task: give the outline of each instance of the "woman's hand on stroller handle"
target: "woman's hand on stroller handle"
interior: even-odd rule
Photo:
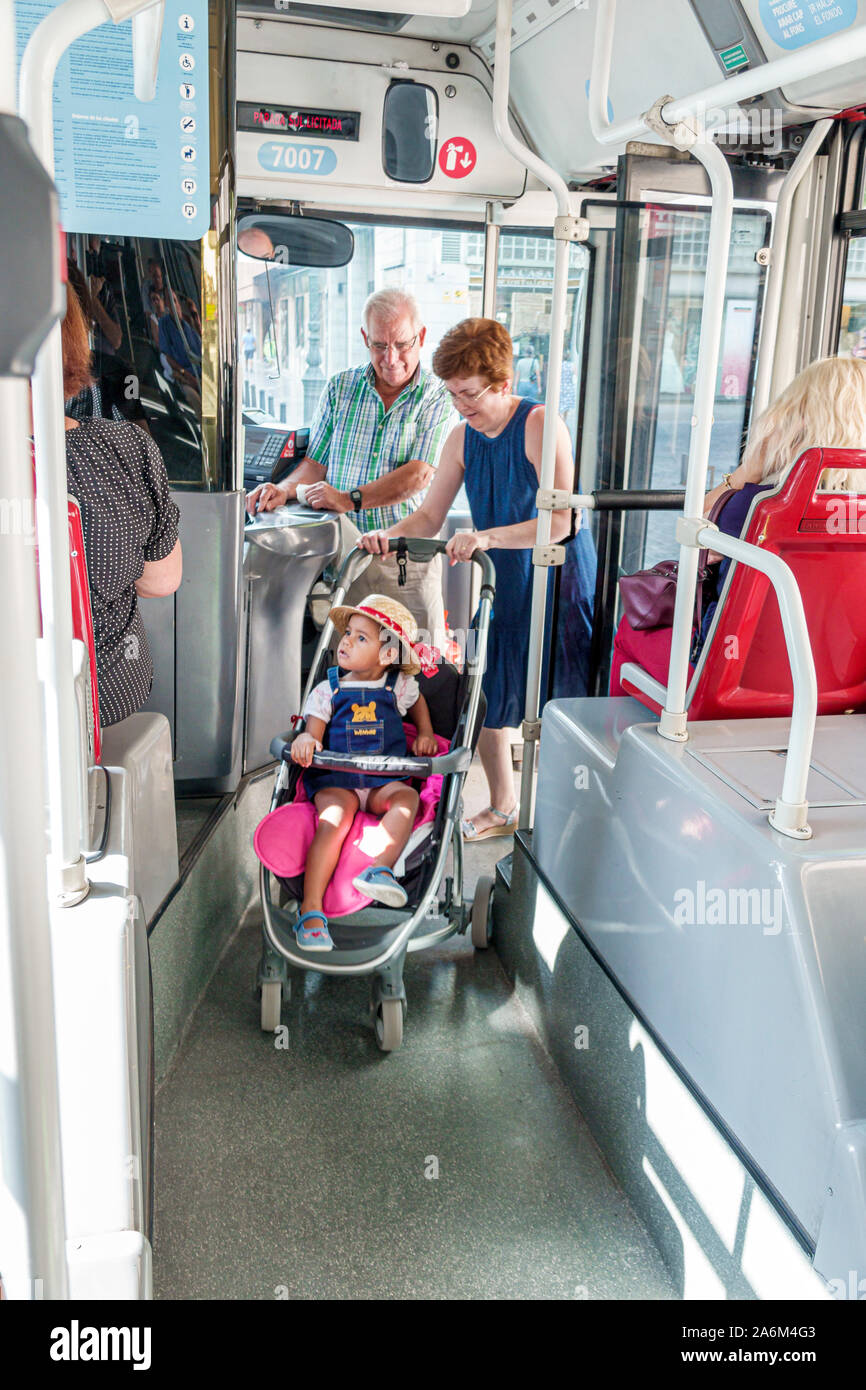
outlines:
[[[383,555],[388,553],[390,539],[385,530],[373,530],[361,534],[356,543],[357,548],[365,551],[373,555]]]

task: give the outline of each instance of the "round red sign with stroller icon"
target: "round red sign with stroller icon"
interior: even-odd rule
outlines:
[[[442,172],[451,178],[458,179],[465,177],[474,169],[477,159],[477,153],[474,145],[467,137],[454,137],[445,141],[440,150],[438,160],[439,166]]]

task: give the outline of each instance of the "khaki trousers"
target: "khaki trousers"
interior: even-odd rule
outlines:
[[[391,597],[405,606],[414,616],[419,628],[419,640],[429,642],[441,650],[445,642],[445,625],[442,586],[442,556],[437,554],[427,565],[409,561],[407,565],[405,587],[398,586],[398,569],[395,555],[373,556],[367,569],[349,589],[346,602],[357,606],[368,594],[379,593]],[[357,538],[357,529],[343,517],[341,521],[341,560]],[[350,532],[355,532],[354,541]]]

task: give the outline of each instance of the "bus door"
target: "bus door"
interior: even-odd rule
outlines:
[[[577,425],[579,491],[586,494],[596,489],[676,489],[684,486],[688,461],[710,221],[708,203],[589,202],[582,209],[589,221],[590,295],[585,316],[584,364]],[[766,207],[735,207],[729,255],[725,305],[707,485],[712,488],[738,463],[748,421],[765,277],[762,250],[770,244],[771,214]],[[619,615],[617,584],[620,576],[678,556],[675,534],[676,511],[596,512],[590,520],[597,551],[598,569],[590,660],[590,694],[607,693],[611,645]]]

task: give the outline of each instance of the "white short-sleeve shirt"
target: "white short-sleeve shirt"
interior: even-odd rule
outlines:
[[[304,719],[311,717],[320,719],[326,723],[330,722],[332,711],[332,693],[329,681],[325,680],[314,687],[303,710]],[[395,701],[399,714],[403,717],[421,696],[418,683],[415,677],[401,672],[397,677],[394,688]],[[387,679],[387,673],[377,681],[358,681],[349,676],[341,677],[338,683],[342,686],[350,686],[362,689],[374,689],[384,687]]]

